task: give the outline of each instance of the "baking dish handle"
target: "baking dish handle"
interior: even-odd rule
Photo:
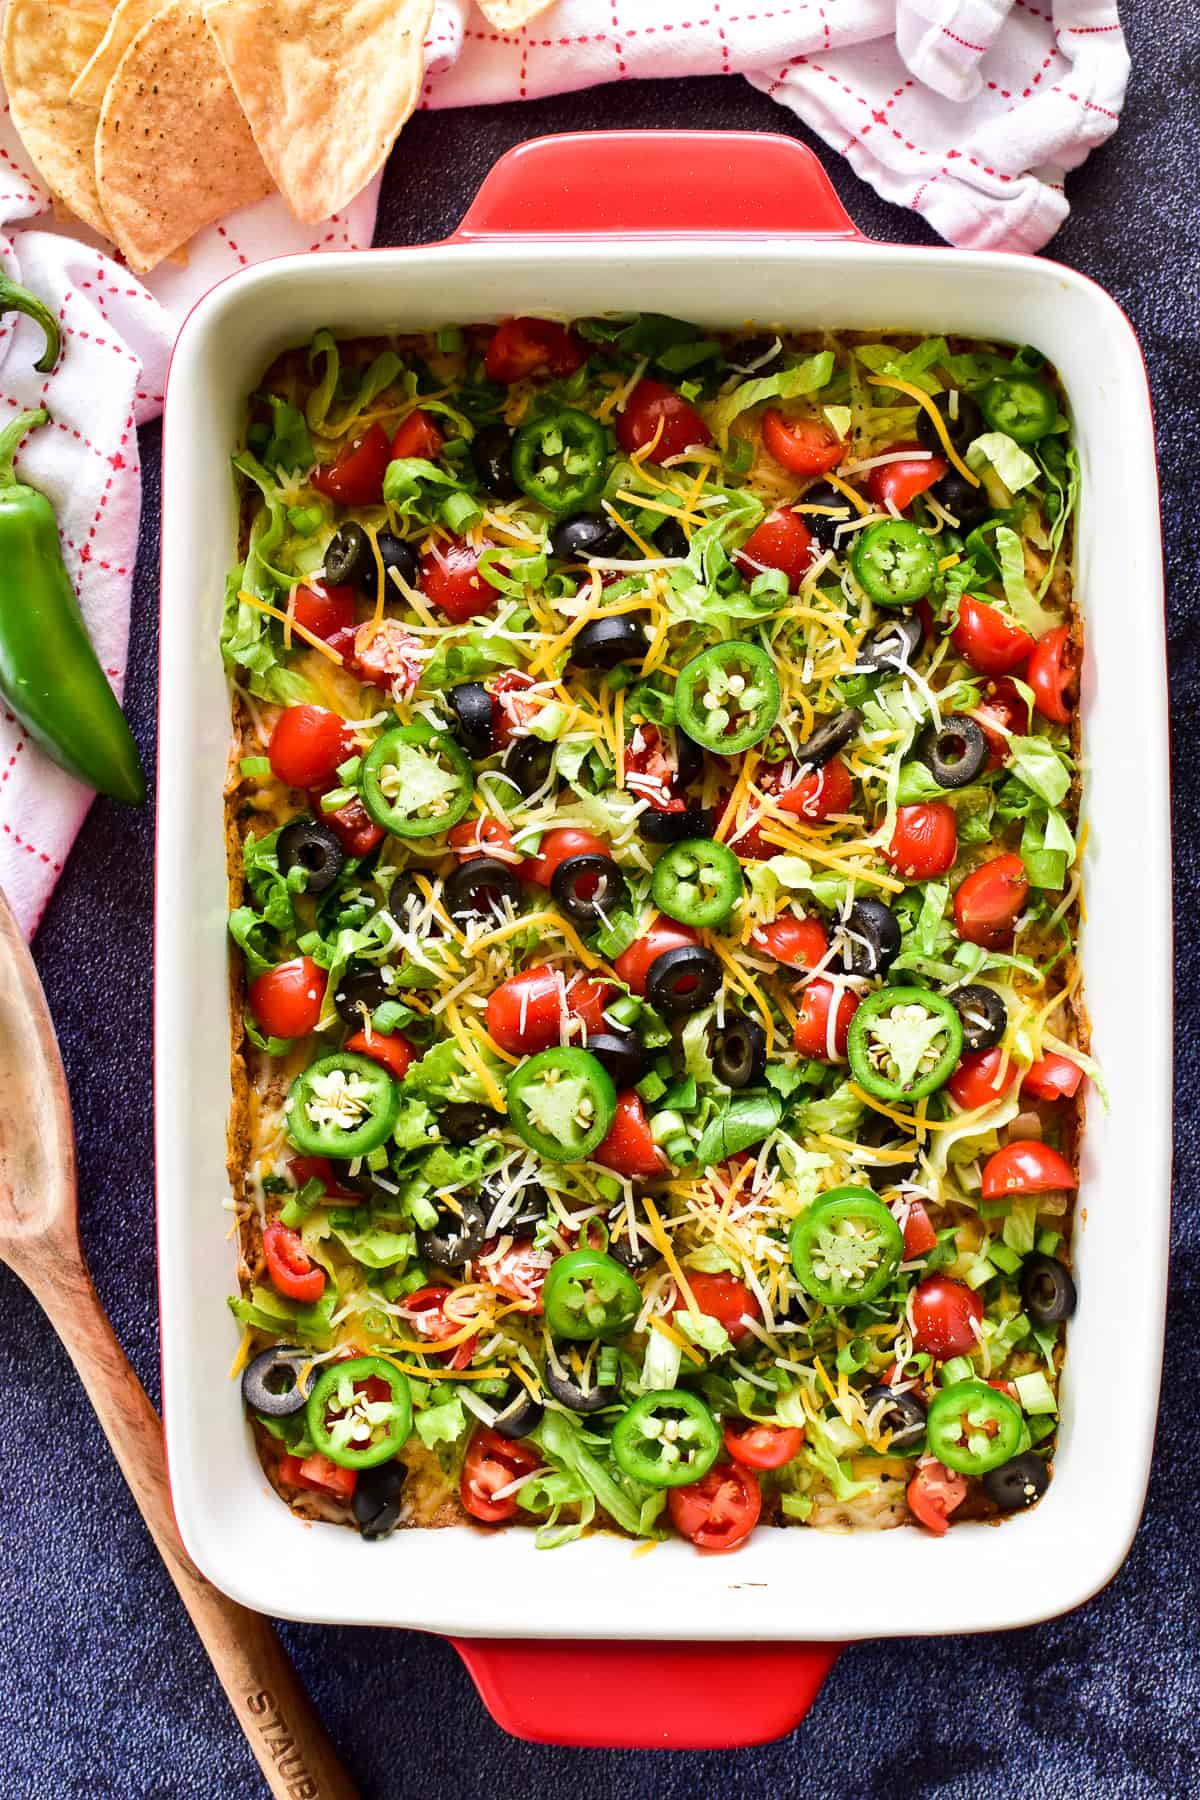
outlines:
[[[803,1719],[842,1646],[835,1644],[795,1644],[463,1639],[452,1639],[493,1719],[510,1734],[531,1741],[590,1748],[730,1749],[764,1743],[787,1734]]]
[[[798,140],[776,133],[651,130],[562,134],[527,141],[506,152],[489,171],[451,242],[506,237],[781,235],[864,241],[844,209],[817,155]]]

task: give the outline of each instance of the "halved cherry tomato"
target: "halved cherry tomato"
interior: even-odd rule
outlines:
[[[486,1012],[487,1031],[501,1050],[511,1054],[528,1054],[550,1048],[560,1042],[562,1014],[582,1020],[589,1033],[603,1030],[603,1009],[613,995],[613,986],[578,974],[566,981],[560,971],[541,965],[506,978],[488,997]]]
[[[547,888],[558,866],[568,859],[584,855],[609,855],[608,845],[590,832],[575,828],[565,827],[544,833],[536,855],[529,858],[522,872],[524,878]]]
[[[752,944],[762,948],[776,960],[786,965],[811,970],[821,961],[828,949],[828,938],[824,927],[816,917],[787,913],[757,928],[752,932]]]
[[[523,316],[507,319],[500,324],[489,341],[485,354],[485,373],[490,381],[509,384],[535,376],[563,377],[572,374],[586,360],[586,351],[578,339],[563,326],[547,320]]]
[[[668,1490],[667,1509],[675,1529],[700,1549],[713,1552],[731,1551],[740,1546],[753,1530],[759,1519],[762,1502],[761,1489],[754,1477],[735,1463],[722,1463],[713,1467],[696,1483]]]
[[[968,1478],[945,1468],[936,1458],[926,1457],[921,1459],[905,1493],[909,1508],[919,1523],[939,1537],[947,1533],[949,1515],[963,1502],[969,1490]]]
[[[1075,650],[1070,639],[1070,628],[1065,624],[1053,629],[1037,641],[1029,660],[1026,678],[1033,693],[1037,710],[1054,722],[1067,724],[1078,700],[1078,669]]]
[[[957,930],[962,939],[989,949],[1001,949],[1010,942],[1015,923],[1023,908],[1029,891],[1029,883],[1021,857],[1010,852],[991,859],[966,877],[955,893],[954,908]]]
[[[357,1483],[357,1470],[342,1468],[320,1453],[313,1453],[302,1460],[286,1452],[281,1458],[279,1464],[279,1475],[284,1484],[296,1488],[325,1493],[341,1500],[348,1500],[354,1495]]]
[[[331,586],[324,583],[320,589],[301,584],[295,590],[292,602],[292,615],[296,624],[324,641],[328,641],[339,633],[353,629],[355,613],[355,590],[349,585]]]
[[[498,598],[498,590],[478,573],[479,556],[490,544],[470,545],[460,538],[453,538],[448,543],[436,545],[422,557],[418,575],[418,586],[422,594],[455,623],[462,623],[490,609]]]
[[[329,1197],[353,1200],[356,1204],[362,1202],[360,1194],[340,1184],[328,1159],[321,1157],[291,1157],[288,1161],[288,1171],[299,1189],[312,1180],[320,1181]]]
[[[698,942],[697,932],[689,926],[667,922],[657,916],[646,932],[632,943],[613,963],[614,970],[620,980],[636,995],[644,995],[647,975],[650,967],[657,957],[672,949],[693,945]]]
[[[726,1450],[735,1463],[754,1470],[769,1470],[782,1467],[797,1455],[804,1441],[804,1428],[786,1427],[748,1420],[726,1422],[723,1435]]]
[[[414,1315],[410,1322],[417,1335],[434,1343],[453,1337],[463,1329],[462,1323],[447,1316],[445,1309],[446,1300],[453,1290],[447,1285],[430,1284],[407,1295],[401,1304]],[[475,1334],[444,1352],[432,1350],[428,1353],[446,1356],[450,1368],[457,1370],[467,1367],[471,1362],[478,1340]]]
[[[468,861],[483,855],[511,865],[521,864],[524,860],[515,847],[510,829],[499,820],[489,815],[482,815],[464,821],[453,827],[447,835],[447,841],[459,861]]]
[[[868,472],[865,483],[866,493],[877,508],[888,510],[893,506],[902,514],[921,493],[925,492],[946,474],[949,464],[939,455],[914,455],[912,460],[898,461],[875,467]],[[879,454],[897,454],[901,452],[924,452],[924,447],[917,440],[895,444]]]
[[[645,460],[660,463],[691,448],[704,446],[712,442],[712,433],[701,417],[687,401],[672,388],[656,380],[643,378],[634,388],[616,422],[616,435],[621,448],[630,456],[658,437]]]
[[[815,1060],[840,1061],[845,1059],[849,1025],[860,1003],[860,996],[844,984],[836,984],[821,975],[808,982],[801,995],[793,1038],[795,1048],[804,1056]]]
[[[536,686],[533,677],[522,671],[505,669],[491,683],[493,741],[499,747],[506,746],[512,739],[515,732],[528,726],[547,702],[544,693],[526,698],[526,691]]]
[[[354,646],[354,667],[364,682],[388,691],[398,700],[410,697],[419,682],[422,669],[420,641],[397,620],[385,618],[377,624],[369,620],[357,630]]]
[[[376,1062],[390,1071],[397,1080],[402,1080],[411,1064],[417,1057],[417,1051],[410,1041],[398,1032],[388,1035],[373,1030],[369,1035],[364,1031],[357,1032],[347,1039],[344,1047],[346,1051],[362,1055]]]
[[[310,802],[317,817],[332,829],[347,855],[355,857],[366,857],[381,841],[386,833],[367,813],[359,797],[355,795],[346,805],[331,813],[320,811],[320,791],[310,794]]]
[[[319,1020],[327,984],[327,974],[307,955],[277,965],[258,976],[250,985],[248,992],[249,1005],[258,1023],[267,1035],[284,1039],[299,1038],[314,1030]]]
[[[1084,1079],[1083,1070],[1072,1060],[1056,1052],[1047,1052],[1027,1070],[1022,1083],[1022,1093],[1044,1101],[1075,1097]]]
[[[330,781],[339,765],[354,753],[354,741],[342,717],[324,708],[308,704],[286,707],[276,722],[267,748],[273,774],[288,787],[313,788]]]
[[[271,1283],[281,1295],[302,1304],[313,1304],[319,1299],[326,1285],[325,1270],[313,1262],[305,1248],[299,1232],[273,1220],[264,1229],[262,1235],[263,1250]]]
[[[971,1352],[978,1342],[975,1326],[983,1319],[984,1306],[981,1297],[962,1281],[940,1274],[925,1276],[913,1291],[911,1309],[914,1348],[941,1360]]]
[[[735,564],[751,579],[765,568],[783,571],[792,590],[798,590],[813,558],[814,538],[798,512],[786,507],[769,513],[733,557]]]
[[[625,787],[658,811],[675,812],[686,810],[687,802],[678,786],[678,764],[668,752],[664,735],[653,723],[639,723],[624,754]]]
[[[732,1342],[736,1343],[746,1336],[749,1330],[744,1318],[759,1320],[762,1314],[759,1302],[744,1282],[728,1272],[687,1271],[687,1282],[699,1311],[714,1318],[723,1326]],[[677,1289],[673,1312],[690,1310],[686,1296]]]
[[[443,434],[427,411],[418,407],[401,423],[392,440],[390,454],[392,460],[417,458],[433,461],[439,456],[445,441]]]
[[[818,476],[835,468],[845,454],[846,446],[825,419],[815,414],[788,418],[779,408],[767,408],[762,420],[762,437],[764,446],[771,457],[785,469],[800,476]]]
[[[895,871],[905,879],[924,880],[946,873],[953,865],[957,854],[957,822],[953,808],[945,802],[936,801],[899,806],[892,837],[881,853]]]
[[[1025,661],[1034,647],[1033,637],[1011,621],[995,606],[975,596],[963,593],[959,602],[958,619],[951,637],[955,647],[973,669],[984,675],[997,676],[1008,674]]]
[[[669,1167],[667,1159],[654,1142],[641,1100],[633,1089],[619,1092],[613,1123],[607,1135],[593,1154],[592,1160],[623,1176],[648,1178],[665,1173]]]
[[[333,463],[317,468],[309,478],[320,493],[344,505],[363,506],[382,502],[383,477],[392,454],[388,437],[380,424],[374,423],[339,452]]]
[[[914,1199],[909,1207],[903,1228],[903,1253],[906,1261],[926,1255],[937,1246],[937,1233],[922,1202]]]
[[[989,746],[988,770],[1000,768],[1007,760],[1009,753],[1009,735],[1022,735],[1028,724],[1028,707],[1010,678],[1002,677],[989,683],[972,715],[983,731]]]
[[[543,1309],[541,1293],[547,1272],[553,1260],[553,1251],[536,1248],[533,1236],[518,1237],[499,1255],[494,1255],[496,1239],[485,1244],[480,1255],[481,1279],[485,1279],[501,1293],[517,1303],[528,1313],[540,1314]]]
[[[852,778],[841,757],[835,755],[821,767],[809,771],[778,796],[777,804],[782,811],[813,821],[823,820],[832,815],[849,812],[853,798]]]
[[[1012,1141],[993,1154],[983,1168],[982,1191],[984,1200],[997,1200],[1012,1195],[1030,1195],[1077,1188],[1077,1180],[1070,1163],[1058,1151],[1038,1140],[1026,1139]]]
[[[957,1105],[967,1111],[973,1111],[998,1101],[1012,1084],[1017,1074],[1010,1059],[1004,1081],[999,1081],[999,1072],[1006,1055],[1000,1045],[982,1051],[965,1053],[946,1084],[948,1093]]]
[[[476,1428],[469,1443],[460,1478],[460,1499],[465,1510],[475,1519],[490,1524],[504,1523],[516,1514],[518,1503],[517,1493],[503,1493],[522,1477],[532,1474],[541,1464],[540,1452],[523,1440],[509,1440],[489,1428]]]

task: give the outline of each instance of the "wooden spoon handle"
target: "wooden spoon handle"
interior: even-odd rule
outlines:
[[[343,1767],[304,1689],[267,1618],[230,1600],[199,1572],[183,1547],[172,1512],[160,1420],[117,1340],[82,1261],[63,1257],[28,1272],[29,1285],[56,1329],[75,1366],[149,1530],[184,1603],[276,1800],[357,1800],[358,1791]]]

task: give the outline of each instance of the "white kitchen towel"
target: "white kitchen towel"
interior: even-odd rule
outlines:
[[[1124,40],[1113,0],[789,0],[561,0],[520,31],[502,35],[466,0],[437,0],[427,42],[423,109],[527,99],[633,78],[741,73],[800,117],[885,198],[921,214],[942,237],[968,247],[1035,251],[1048,241],[1068,213],[1062,177],[1117,127],[1128,70]],[[19,468],[56,503],[68,566],[98,651],[119,694],[123,689],[131,584],[141,500],[136,426],[157,415],[173,336],[191,304],[223,275],[273,254],[367,246],[374,230],[378,182],[324,227],[299,226],[276,197],[244,209],[196,238],[186,267],[167,265],[142,284],[82,232],[72,236],[49,214],[49,197],[32,170],[5,111],[0,124],[0,258],[6,271],[46,298],[61,318],[66,353],[50,378],[32,371],[40,334],[17,314],[0,323],[0,418],[44,402],[54,422],[26,442]],[[26,933],[34,931],[91,799],[88,791],[49,764],[0,704],[0,883]],[[34,218],[47,228],[13,230]]]

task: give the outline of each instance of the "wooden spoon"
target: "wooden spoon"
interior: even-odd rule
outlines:
[[[132,1493],[273,1793],[280,1800],[356,1800],[357,1793],[268,1620],[228,1599],[197,1570],[183,1547],[172,1515],[160,1421],[116,1338],[91,1281],[79,1240],[73,1131],[65,1076],[46,1002],[30,954],[0,893],[0,1257],[25,1283],[56,1329],[77,1370]]]

